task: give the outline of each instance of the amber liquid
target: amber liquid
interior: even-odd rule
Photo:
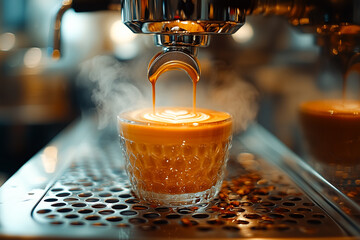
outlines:
[[[153,110],[154,114],[155,112],[155,98],[156,94],[155,91],[155,87],[158,77],[163,73],[170,70],[178,70],[180,69],[186,71],[187,73],[190,77],[193,83],[193,110],[195,113],[196,109],[196,87],[198,80],[199,82],[200,77],[195,69],[189,65],[183,62],[179,61],[170,61],[160,67],[153,75],[149,76],[149,81],[151,82],[152,86],[152,92]]]
[[[346,165],[360,164],[360,101],[352,100],[343,100],[322,100],[303,103],[300,110],[300,118],[305,137],[307,141],[310,152],[316,159],[324,163],[330,163]]]
[[[120,122],[120,132],[127,154],[129,160],[127,169],[133,185],[139,190],[156,193],[167,194],[181,194],[201,192],[209,189],[217,183],[222,180],[223,174],[231,139],[232,129],[232,121],[229,114],[205,109],[198,109],[197,116],[201,113],[207,115],[207,119],[196,122],[196,117],[189,117],[187,123],[177,123],[155,119],[147,119],[145,116],[152,112],[151,109],[143,109],[127,113],[121,117],[130,120]],[[158,108],[157,113],[165,111],[175,113],[182,113],[192,114],[192,110],[188,108]]]

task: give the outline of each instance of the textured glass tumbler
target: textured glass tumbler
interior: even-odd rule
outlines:
[[[299,114],[305,146],[305,157],[315,170],[337,187],[341,189],[345,186],[347,192],[352,192],[348,190],[356,186],[352,184],[360,178],[360,100],[338,99],[323,99],[321,100],[309,101],[301,104]]]
[[[133,114],[124,113],[118,117],[120,140],[126,161],[126,168],[133,190],[138,197],[152,204],[167,206],[184,206],[208,202],[216,196],[220,189],[224,175],[229,149],[231,145],[232,123],[231,117],[228,114],[228,118],[212,122],[200,123],[187,123],[175,124],[141,121],[137,121],[129,117]]]

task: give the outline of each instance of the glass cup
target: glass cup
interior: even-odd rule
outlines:
[[[133,190],[138,197],[152,204],[170,206],[183,206],[197,204],[210,201],[217,195],[220,189],[224,175],[232,136],[232,119],[229,114],[210,110],[200,109],[195,113],[198,117],[185,116],[193,111],[185,108],[157,108],[155,119],[151,117],[153,109],[143,109],[122,113],[118,117],[120,140],[126,161],[126,168]],[[205,120],[199,115],[209,116]]]
[[[354,100],[349,100],[320,100],[305,102],[300,107],[300,120],[307,147],[309,163],[319,172],[332,183],[336,185],[342,184],[350,179],[358,179],[360,167],[360,101]]]

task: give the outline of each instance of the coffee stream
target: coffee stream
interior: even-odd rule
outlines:
[[[149,81],[151,82],[152,86],[153,113],[147,115],[151,120],[166,121],[170,122],[174,121],[178,122],[181,118],[183,120],[180,122],[190,122],[205,118],[207,114],[197,113],[196,110],[196,85],[200,78],[199,74],[197,72],[193,67],[186,63],[177,60],[173,60],[166,63],[161,66],[154,74],[149,76]],[[155,88],[156,82],[161,74],[170,70],[184,70],[189,76],[192,80],[193,84],[193,112],[173,112],[171,113],[166,111],[160,112],[156,112],[155,105]]]

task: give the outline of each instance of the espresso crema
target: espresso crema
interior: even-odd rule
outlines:
[[[139,141],[149,143],[157,143],[161,144],[168,143],[176,143],[184,141],[188,143],[196,143],[200,144],[203,141],[220,141],[223,139],[228,139],[231,134],[232,128],[232,122],[231,117],[228,113],[205,109],[197,109],[195,113],[192,108],[172,107],[166,107],[162,108],[158,107],[154,113],[152,109],[142,109],[129,112],[123,113],[119,119],[119,128],[125,138],[135,141]]]

